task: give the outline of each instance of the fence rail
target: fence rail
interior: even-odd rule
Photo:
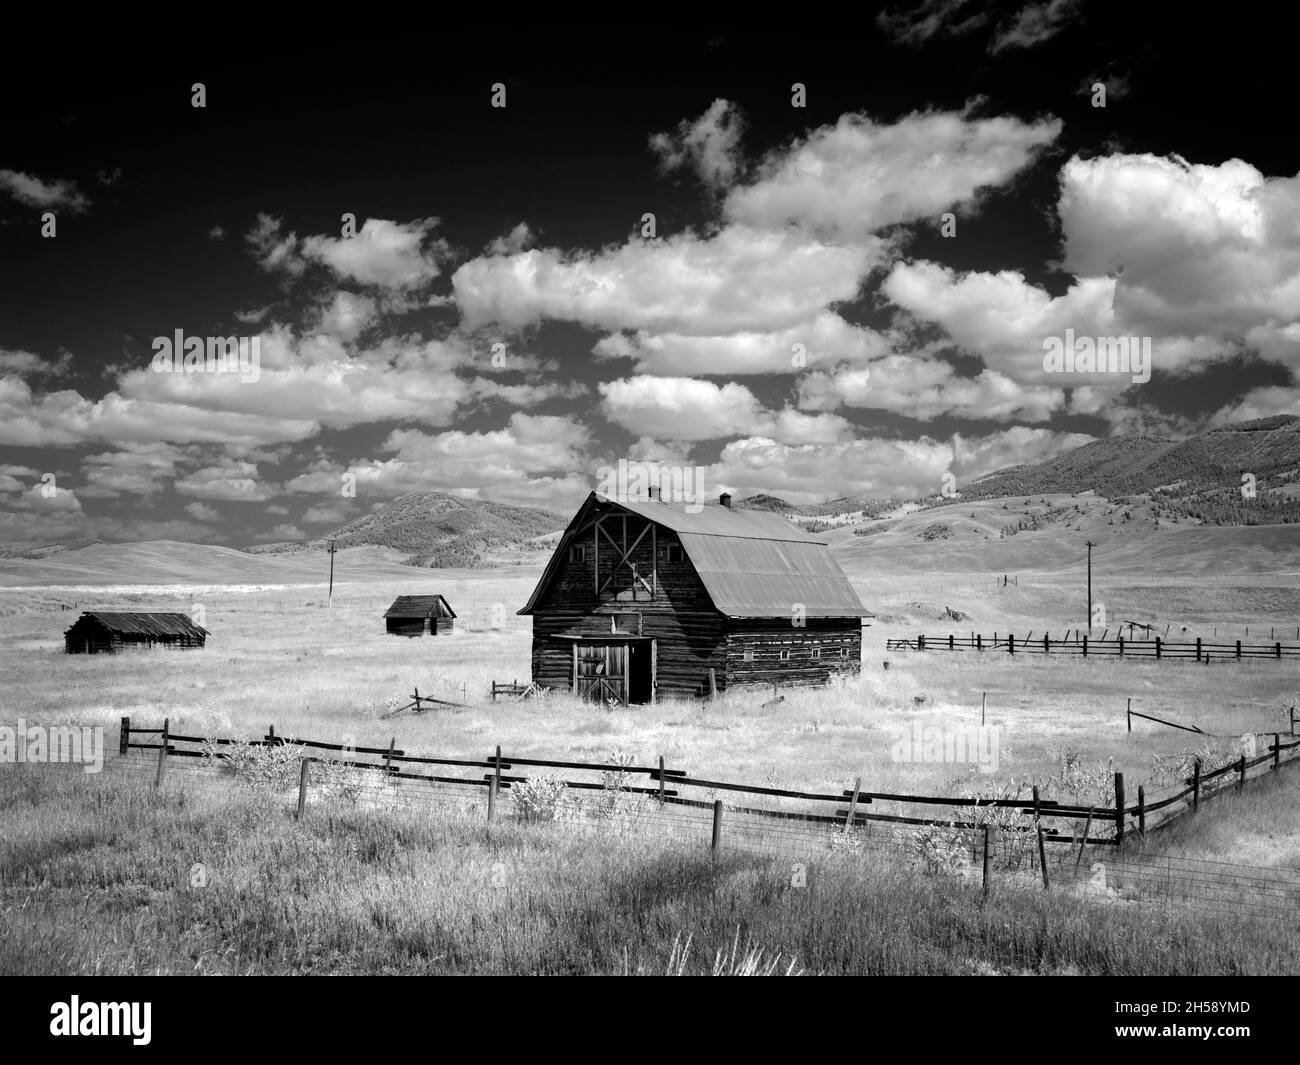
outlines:
[[[943,651],[1000,651],[1012,654],[1055,654],[1089,656],[1108,656],[1205,661],[1229,659],[1273,659],[1300,658],[1300,646],[1280,643],[1247,645],[1239,641],[1231,644],[1209,643],[1200,638],[1187,642],[1165,641],[1160,636],[1149,640],[1097,639],[1070,629],[1065,635],[1053,639],[1049,632],[1036,637],[1031,633],[1025,637],[995,633],[990,637],[982,634],[934,636],[920,635],[908,638],[891,638],[886,641],[886,650]]]

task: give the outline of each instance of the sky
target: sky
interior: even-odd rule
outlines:
[[[1236,4],[1234,21],[1174,17],[1175,8],[1051,0],[996,9],[970,0],[859,6],[852,26],[787,17],[766,28],[655,17],[604,28],[483,23],[353,38],[343,30],[260,41],[257,59],[209,45],[147,47],[131,35],[55,64],[35,55],[0,72],[0,543],[171,539],[239,545],[311,539],[408,491],[431,490],[570,513],[619,459],[697,468],[708,495],[769,492],[800,504],[847,496],[910,498],[1117,434],[1181,437],[1232,422],[1300,410],[1300,184],[1286,37]],[[179,329],[183,338],[242,338],[257,372],[178,372],[156,356]],[[1150,353],[1149,374],[1047,364],[1048,342],[1119,337]]]

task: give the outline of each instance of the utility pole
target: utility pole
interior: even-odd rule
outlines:
[[[336,549],[335,545],[336,541],[333,539],[329,539],[330,568],[329,589],[328,605],[332,607],[332,592],[334,576],[334,556]]]
[[[1087,598],[1088,596],[1087,616],[1089,631],[1092,632],[1092,619],[1093,615],[1092,604],[1091,555],[1091,550],[1095,546],[1094,542],[1090,540],[1086,540],[1087,553]]]

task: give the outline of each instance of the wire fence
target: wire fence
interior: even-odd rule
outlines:
[[[409,811],[488,823],[551,823],[575,830],[622,833],[790,860],[795,866],[842,854],[913,867],[935,876],[960,877],[986,892],[1002,886],[1063,892],[1099,905],[1181,907],[1197,912],[1292,920],[1300,910],[1300,869],[1239,865],[1158,852],[1160,829],[1198,811],[1200,804],[1300,760],[1300,740],[1202,774],[1198,759],[1192,782],[1155,791],[1126,807],[1121,783],[1115,810],[1074,808],[1039,800],[991,800],[884,795],[855,788],[836,796],[697,779],[663,765],[643,766],[511,758],[497,751],[484,759],[411,756],[395,748],[350,748],[273,735],[252,741],[178,736],[161,729],[132,728],[126,719],[120,750],[105,760],[104,773],[139,786],[206,791],[218,796],[251,781],[280,796],[299,818],[322,810]],[[888,803],[901,810],[908,801],[952,806],[950,817],[870,812]]]

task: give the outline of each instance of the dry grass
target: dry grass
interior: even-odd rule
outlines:
[[[724,851],[715,861],[706,849],[564,824],[506,824],[490,830],[480,822],[421,813],[315,809],[300,823],[289,818],[286,803],[232,789],[154,791],[119,779],[31,768],[5,768],[0,794],[0,972],[61,974],[148,973],[541,973],[897,974],[901,973],[1200,974],[1295,972],[1298,944],[1271,924],[1133,908],[1099,910],[1070,895],[997,888],[987,901],[960,880],[925,876],[872,856],[830,855],[807,869],[807,888],[792,887],[789,862]],[[204,868],[203,886],[193,886],[196,862]]]

